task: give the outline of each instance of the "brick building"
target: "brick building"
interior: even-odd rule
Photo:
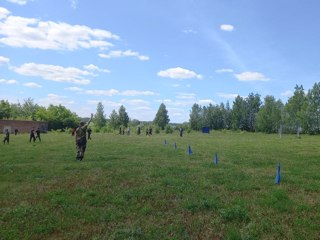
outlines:
[[[48,122],[39,121],[23,120],[0,120],[0,132],[3,133],[4,133],[7,128],[11,133],[14,133],[15,129],[17,129],[19,133],[29,133],[32,129],[36,130],[39,128],[42,132],[46,132],[48,129]]]

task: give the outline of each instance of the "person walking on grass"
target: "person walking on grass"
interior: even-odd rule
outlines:
[[[35,136],[35,132],[33,128],[30,133],[29,143],[30,141],[30,144],[32,139],[34,143],[36,139]]]
[[[8,129],[6,129],[5,132],[5,137],[3,141],[4,145],[7,141],[7,144],[9,144],[10,133]]]
[[[39,139],[40,143],[41,141],[40,132],[41,134],[41,132],[39,128],[36,130],[36,138],[34,139]]]
[[[91,114],[91,118],[89,120],[86,124],[84,122],[80,122],[79,126],[76,130],[75,133],[76,139],[76,143],[77,151],[76,160],[82,161],[86,148],[87,138],[87,134],[86,136],[88,126],[92,120],[93,118],[93,114]]]

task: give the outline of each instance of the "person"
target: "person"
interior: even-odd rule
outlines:
[[[122,129],[120,125],[119,131],[119,135],[123,134],[122,133]]]
[[[34,143],[36,139],[35,136],[34,129],[32,129],[30,133],[30,136],[29,141],[30,143],[32,139]]]
[[[38,138],[41,143],[41,141],[40,132],[41,134],[41,132],[39,128],[36,130],[36,138],[34,139],[37,139]]]
[[[5,132],[5,137],[3,141],[4,145],[7,141],[7,144],[9,144],[9,141],[10,133],[8,129],[6,129]]]
[[[183,128],[181,127],[180,126],[179,131],[180,137],[184,136],[183,135]]]
[[[137,129],[137,135],[140,135],[141,131],[140,125]]]
[[[88,140],[92,138],[91,137],[92,129],[90,128],[87,129],[88,136]]]
[[[18,129],[14,129],[16,130],[14,132],[16,136],[18,133]]]
[[[129,126],[127,129],[127,135],[130,135],[130,132],[131,130]]]
[[[75,134],[76,128],[72,128],[72,130],[71,135],[74,136]]]
[[[84,122],[80,122],[79,126],[76,130],[75,133],[77,152],[76,159],[82,161],[86,148],[87,137],[86,134],[88,126],[92,120],[93,116],[93,114],[91,114],[91,118],[89,120],[86,124]]]

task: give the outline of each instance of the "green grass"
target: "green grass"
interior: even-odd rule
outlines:
[[[186,134],[182,139],[176,134],[157,134],[150,137],[143,135],[120,136],[113,134],[94,134],[88,144],[84,162],[75,161],[75,142],[73,137],[64,133],[55,133],[43,134],[43,142],[29,143],[27,135],[11,136],[10,145],[0,145],[0,239],[172,239],[319,239],[320,225],[320,136],[302,136],[301,140],[292,135],[272,135],[215,131],[208,135],[197,133]],[[277,165],[280,160],[282,171],[282,180],[280,186],[274,183]],[[212,161],[216,151],[219,157],[219,163],[216,167]],[[190,143],[193,153],[188,157],[187,148]],[[178,148],[174,149],[174,141]]]

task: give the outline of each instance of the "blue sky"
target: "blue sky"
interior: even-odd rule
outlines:
[[[5,99],[12,103],[21,102],[30,97],[39,105],[44,106],[62,104],[80,116],[85,117],[96,112],[97,103],[102,101],[107,118],[113,109],[118,110],[120,106],[124,105],[131,119],[153,120],[160,104],[165,103],[171,122],[179,122],[188,121],[191,107],[195,102],[202,106],[229,102],[231,106],[236,95],[246,97],[251,92],[260,94],[262,98],[269,94],[285,103],[292,93],[296,84],[301,85],[307,90],[320,80],[320,27],[320,1],[314,0],[303,1],[297,0],[160,0],[120,0],[114,1],[98,0],[0,0],[0,99]]]

